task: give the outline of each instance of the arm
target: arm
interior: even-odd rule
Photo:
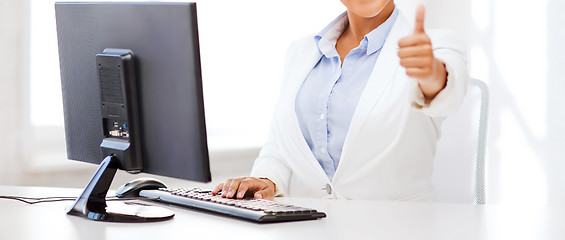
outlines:
[[[269,139],[260,152],[259,156],[255,161],[250,177],[244,177],[229,179],[224,183],[219,184],[211,193],[215,195],[222,190],[222,197],[232,198],[234,197],[238,198],[249,197],[272,199],[277,196],[284,196],[286,186],[290,177],[290,168],[282,160],[278,146],[274,137],[274,133],[275,129],[271,129],[271,133]]]
[[[283,84],[281,88],[281,93],[273,116],[268,139],[254,163],[250,176],[241,178],[231,179],[224,184],[220,184],[214,189],[213,194],[216,194],[222,190],[222,196],[230,198],[234,196],[240,198],[246,196],[253,196],[259,198],[273,198],[276,196],[283,196],[287,193],[290,179],[292,173],[291,168],[286,160],[289,157],[282,152],[280,144],[281,138],[287,134],[282,122],[286,118],[277,109],[281,109],[281,104],[289,99],[291,93],[293,93],[293,84],[289,84],[289,79],[292,79],[292,73],[296,72],[296,65],[295,60],[303,57],[304,52],[313,51],[314,48],[317,54],[317,49],[310,46],[305,49],[304,44],[297,44],[303,40],[299,40],[291,45],[287,53],[283,75]],[[314,45],[313,36],[305,38]]]
[[[416,14],[415,28],[412,35],[402,38],[399,42],[399,49],[398,54],[400,58],[400,64],[406,68],[406,73],[408,76],[416,79],[420,89],[424,95],[425,103],[429,104],[440,91],[445,87],[447,80],[447,74],[445,64],[439,60],[434,55],[431,40],[424,30],[424,17],[425,11],[424,7],[420,5]]]
[[[429,36],[424,30],[423,24],[424,16],[424,11],[423,6],[420,6],[417,12],[415,28],[413,35],[402,38],[399,42],[399,50],[400,64],[406,68],[406,74],[415,80],[415,84],[411,92],[414,107],[433,117],[444,116],[457,110],[465,95],[466,83],[468,76],[464,46],[459,39],[449,32],[445,31],[441,32],[430,32]]]

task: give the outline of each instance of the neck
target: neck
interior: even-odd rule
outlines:
[[[376,15],[372,17],[366,17],[360,16],[348,10],[348,16],[349,24],[343,34],[352,37],[355,41],[359,42],[370,32],[375,29],[387,20],[392,14],[394,10],[394,1],[389,1],[380,12]]]

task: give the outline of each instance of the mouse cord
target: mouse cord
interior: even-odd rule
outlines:
[[[16,200],[28,204],[46,203],[49,202],[69,201],[73,201],[76,200],[76,197],[47,197],[35,198],[31,197],[13,196],[0,196],[0,199]],[[115,196],[109,196],[111,197],[107,197],[106,201],[116,201],[133,200],[137,200],[141,198],[119,198]]]

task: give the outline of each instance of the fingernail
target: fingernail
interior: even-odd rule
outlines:
[[[238,198],[243,198],[244,194],[245,193],[242,192],[238,193]]]
[[[261,199],[262,199],[262,196],[259,192],[257,195],[256,193],[256,198]]]

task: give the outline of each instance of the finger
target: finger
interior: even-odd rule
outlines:
[[[238,178],[233,180],[232,181],[229,187],[228,192],[226,196],[228,198],[232,198],[236,193],[242,180],[243,180],[242,178]]]
[[[416,67],[417,68],[429,68],[433,67],[434,62],[434,58],[429,56],[425,56],[423,57],[414,57],[402,58],[400,61],[400,65],[406,68]]]
[[[415,78],[422,79],[427,78],[433,75],[433,69],[431,68],[407,68],[406,71],[406,75],[410,77]]]
[[[221,184],[217,185],[212,191],[211,193],[212,195],[216,195],[217,193],[221,191],[224,185],[222,182]]]
[[[420,45],[418,46],[413,46],[409,47],[399,48],[398,52],[398,56],[401,58],[413,57],[432,56],[433,56],[433,50],[431,46],[432,45]]]
[[[254,198],[260,199],[264,199],[273,200],[275,196],[274,193],[273,189],[269,188],[266,188],[256,192],[255,191]]]
[[[222,197],[226,197],[228,192],[229,186],[230,186],[233,179],[228,179],[224,184],[222,189],[222,193],[221,195]]]
[[[412,35],[401,38],[398,43],[399,48],[401,48],[413,46],[426,45],[430,45],[431,47],[431,40],[427,34],[418,34],[416,35]]]
[[[242,181],[238,189],[237,193],[236,198],[240,198],[238,199],[244,198],[246,194],[249,189],[249,187],[251,183],[249,181],[245,180],[243,181]]]
[[[420,4],[417,9],[416,12],[415,25],[414,30],[414,34],[418,34],[425,33],[424,27],[425,9],[424,5]]]

